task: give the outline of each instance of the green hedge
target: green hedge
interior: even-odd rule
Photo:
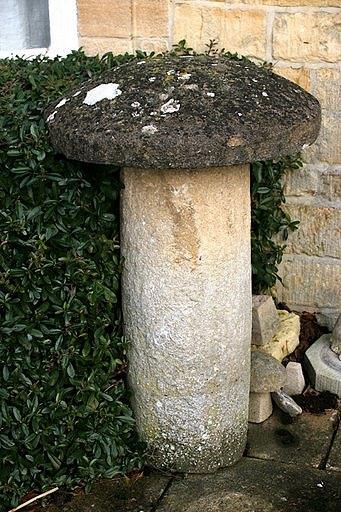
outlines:
[[[120,259],[118,237],[118,202],[119,184],[117,171],[113,168],[78,164],[56,156],[50,146],[42,116],[45,107],[71,87],[116,65],[137,57],[131,55],[95,57],[86,57],[81,50],[62,59],[0,60],[0,315],[0,503],[13,506],[30,490],[39,490],[56,485],[69,487],[81,483],[89,486],[94,479],[124,473],[141,464],[141,448],[137,442],[125,379],[125,343],[122,338],[119,292]],[[261,290],[273,284],[282,249],[270,240],[271,235],[294,226],[279,208],[283,198],[280,179],[288,163],[268,163],[253,165],[253,256],[254,290]],[[174,51],[188,52],[184,44]],[[238,58],[227,53],[226,58]]]

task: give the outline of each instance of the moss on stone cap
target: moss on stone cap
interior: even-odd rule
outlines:
[[[200,168],[248,163],[256,160],[275,159],[297,152],[305,145],[313,143],[317,136],[320,125],[320,106],[316,99],[298,86],[275,74],[250,62],[229,60],[225,57],[195,56],[178,57],[167,56],[143,61],[136,61],[114,68],[98,79],[89,81],[49,108],[46,116],[52,142],[56,150],[70,158],[83,161],[141,168]]]

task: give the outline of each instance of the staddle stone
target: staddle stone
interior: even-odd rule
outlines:
[[[122,282],[123,311],[125,336],[129,342],[130,382],[138,431],[147,444],[150,460],[154,465],[184,471],[205,472],[233,464],[242,456],[246,441],[250,376],[251,317],[251,279],[249,163],[255,160],[275,158],[294,153],[315,140],[320,126],[320,108],[317,100],[296,85],[247,61],[234,61],[222,57],[196,56],[176,57],[168,56],[122,65],[72,91],[47,110],[47,122],[55,149],[70,158],[93,163],[114,164],[122,168],[121,221],[121,248],[125,261]]]

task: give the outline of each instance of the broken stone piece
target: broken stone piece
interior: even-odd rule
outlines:
[[[279,390],[285,384],[286,374],[284,366],[271,356],[256,351],[251,354],[251,372],[250,391],[252,392],[259,393],[275,391]]]
[[[282,391],[289,395],[289,396],[298,395],[302,393],[305,387],[305,379],[303,374],[302,365],[298,362],[289,362],[286,367],[286,381]]]
[[[302,414],[302,408],[288,395],[282,391],[275,391],[271,393],[271,395],[277,406],[292,417],[295,417],[301,414]]]
[[[278,390],[282,387],[285,381],[286,374],[285,369],[276,359],[268,355],[256,351],[251,354],[251,377],[250,386],[249,409],[249,421],[255,423],[260,423],[266,420],[272,413],[272,405],[270,392]]]
[[[277,310],[279,320],[279,324],[275,334],[272,339],[263,345],[257,346],[253,344],[252,349],[258,350],[271,356],[278,360],[280,362],[287,356],[293,352],[299,344],[300,324],[300,319],[298,315],[282,310]]]
[[[254,423],[261,423],[270,417],[273,411],[273,407],[271,398],[271,394],[269,392],[263,393],[256,393],[250,392],[249,409],[249,422]]]
[[[254,295],[252,298],[252,343],[256,345],[263,345],[271,340],[275,334],[279,323],[279,320],[276,308],[272,297],[268,295]]]
[[[329,391],[336,394],[341,398],[341,361],[336,353],[331,348],[331,334],[325,334],[313,343],[305,353],[304,362],[305,367],[312,385],[319,391]]]
[[[331,349],[338,355],[340,360],[341,360],[341,314],[340,314],[335,324],[331,337]]]

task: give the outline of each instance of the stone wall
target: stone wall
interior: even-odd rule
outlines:
[[[296,82],[319,98],[323,111],[323,123],[320,136],[316,144],[305,151],[304,157],[306,162],[303,172],[290,174],[286,183],[287,208],[293,216],[301,221],[300,229],[289,238],[288,246],[281,269],[284,285],[278,289],[279,297],[294,309],[320,312],[320,318],[331,325],[341,307],[341,103],[340,99],[341,81],[341,0],[165,0],[78,0],[78,12],[80,43],[88,53],[119,52],[137,49],[164,51],[183,38],[196,50],[203,50],[210,39],[216,39],[221,47],[231,51],[272,62],[276,72]]]

